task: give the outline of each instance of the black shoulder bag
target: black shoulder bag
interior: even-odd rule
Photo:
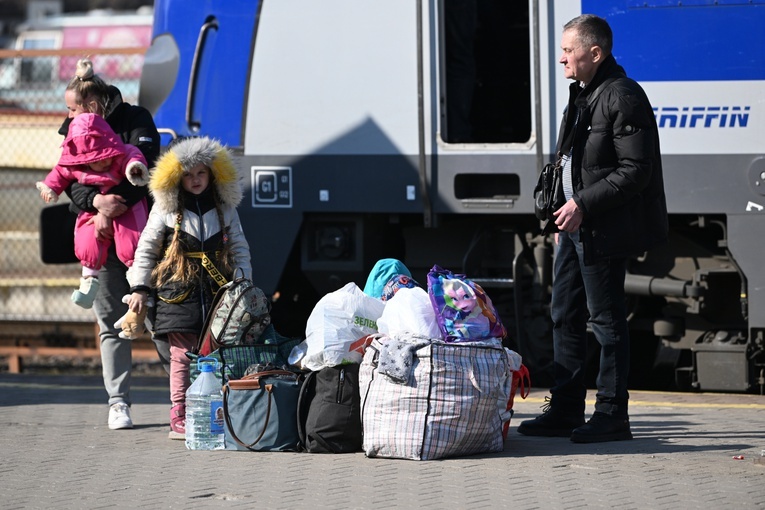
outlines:
[[[545,165],[539,176],[538,182],[534,190],[535,204],[535,214],[538,219],[547,222],[543,230],[543,234],[552,231],[550,225],[555,226],[553,212],[563,206],[565,202],[565,197],[563,191],[561,157],[554,163],[549,163]]]

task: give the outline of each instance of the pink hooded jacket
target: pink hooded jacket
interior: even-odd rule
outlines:
[[[149,177],[145,159],[139,149],[132,145],[125,144],[102,117],[91,113],[84,113],[75,117],[70,124],[68,134],[62,145],[62,154],[57,164],[42,183],[57,195],[61,194],[72,182],[76,181],[82,184],[96,186],[104,193],[127,177],[132,184],[138,186],[146,185]],[[113,158],[111,166],[100,173],[89,168],[88,164],[108,158]],[[134,169],[138,169],[138,175],[131,175]]]

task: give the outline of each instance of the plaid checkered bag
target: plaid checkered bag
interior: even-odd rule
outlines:
[[[424,460],[502,451],[504,447],[502,429],[511,414],[506,411],[512,383],[512,376],[507,353],[498,338],[477,342],[447,343],[439,340],[430,340],[412,335],[381,336],[375,339],[366,351],[359,373],[363,435],[363,449],[368,457],[381,457]],[[400,378],[397,382],[386,374],[390,371],[385,367],[386,350],[412,350],[412,363],[405,382]]]
[[[269,324],[258,340],[258,343],[246,345],[224,345],[207,355],[219,361],[219,368],[215,375],[225,382],[242,378],[250,365],[269,363],[277,367],[289,366],[288,358],[292,349],[302,341],[301,339],[285,337],[276,331],[273,324]],[[200,373],[195,361],[201,356],[192,352],[187,352],[186,356],[191,360],[190,379],[192,383]]]

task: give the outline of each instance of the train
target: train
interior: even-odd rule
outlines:
[[[631,340],[631,388],[761,393],[765,390],[765,274],[762,253],[765,236],[765,68],[765,1],[578,0],[391,0],[383,2],[292,0],[155,0],[152,43],[145,56],[138,102],[152,112],[165,144],[176,137],[209,135],[229,146],[245,178],[245,199],[239,210],[251,247],[255,282],[274,299],[274,323],[286,333],[299,334],[317,298],[352,280],[362,286],[372,265],[380,258],[397,258],[407,265],[418,282],[425,282],[428,270],[436,264],[474,279],[490,294],[508,331],[507,345],[522,355],[536,385],[551,384],[552,346],[549,312],[554,243],[535,217],[533,191],[541,168],[552,159],[568,86],[558,63],[563,24],[583,12],[605,17],[614,31],[614,57],[648,93],[659,127],[670,228],[669,242],[629,261],[626,281]],[[597,345],[593,339],[592,359],[597,364]]]

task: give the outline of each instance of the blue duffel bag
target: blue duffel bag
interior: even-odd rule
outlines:
[[[223,408],[225,424],[224,433],[225,449],[230,450],[257,451],[297,451],[300,443],[297,424],[297,409],[302,380],[302,374],[284,370],[269,370],[248,375],[240,379],[231,380],[223,386]]]

